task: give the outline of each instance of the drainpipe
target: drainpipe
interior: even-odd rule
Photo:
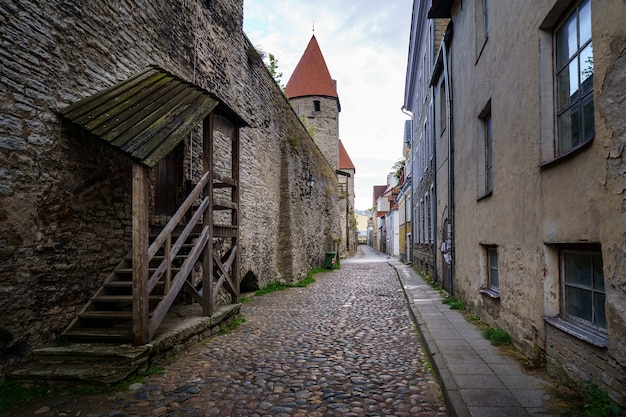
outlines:
[[[450,231],[449,234],[448,250],[451,255],[450,257],[451,261],[449,266],[450,288],[451,295],[453,293],[452,288],[453,288],[452,281],[454,269],[455,257],[453,256],[454,246],[454,180],[453,175],[454,171],[453,166],[453,156],[454,152],[453,148],[452,100],[452,86],[450,81],[450,77],[446,43],[451,40],[451,33],[448,29],[444,34],[441,46],[443,55],[443,73],[446,86],[445,92],[446,96],[446,106],[447,118],[446,122],[448,147],[448,215]]]
[[[431,122],[430,124],[431,128],[431,144],[433,151],[433,159],[431,169],[433,188],[431,207],[431,218],[433,223],[431,231],[433,235],[433,282],[438,282],[437,255],[438,251],[437,238],[437,220],[438,216],[437,209],[437,167],[436,136],[436,124],[434,118],[434,113],[431,109],[434,109],[434,86],[431,86],[430,92],[431,96],[431,104],[428,117]]]

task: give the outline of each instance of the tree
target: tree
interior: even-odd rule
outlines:
[[[282,72],[278,72],[278,61],[273,54],[269,53],[269,63],[268,68],[270,73],[274,79],[281,89],[282,90],[286,89],[285,88],[283,84],[282,86],[281,80],[283,75]]]

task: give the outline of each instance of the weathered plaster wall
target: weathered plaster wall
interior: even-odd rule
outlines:
[[[563,12],[570,6],[568,2],[551,1],[533,5],[513,1],[489,4],[489,39],[477,46],[475,4],[457,5],[454,12],[454,36],[451,48],[454,107],[455,265],[454,290],[486,323],[506,329],[521,349],[530,354],[535,343],[546,350],[548,360],[577,370],[577,377],[588,377],[607,390],[616,401],[625,404],[626,332],[625,238],[626,210],[624,194],[626,187],[623,153],[626,122],[618,115],[624,106],[623,92],[626,85],[624,73],[625,37],[623,1],[592,2],[594,74],[595,140],[568,159],[539,166],[553,159],[554,134],[551,27],[539,29],[556,4]],[[544,316],[559,316],[562,304],[558,262],[558,245],[566,243],[595,243],[601,246],[605,281],[608,348],[598,348],[545,323]],[[480,114],[490,100],[493,126],[494,191],[483,199],[479,192],[481,139]],[[497,245],[500,299],[494,300],[479,294],[479,290],[487,286],[487,265],[484,245]]]
[[[251,125],[241,131],[240,213],[241,275],[249,286],[262,286],[270,280],[293,281],[321,263],[333,234],[338,232],[337,182],[331,170],[242,31],[243,0],[180,0],[161,2],[134,0],[76,2],[61,0],[34,3],[14,0],[0,3],[0,170],[0,354],[2,358],[0,374],[28,356],[30,349],[53,341],[130,247],[130,163],[125,157],[60,121],[57,110],[123,80],[154,63],[217,95]],[[196,134],[185,140],[186,167],[202,161],[200,136]],[[306,171],[311,170],[317,185],[310,196],[301,196]],[[196,167],[185,171],[185,177],[197,183],[200,173]]]

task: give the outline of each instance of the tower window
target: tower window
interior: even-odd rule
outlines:
[[[319,112],[320,110],[321,112],[321,104],[319,100],[314,100],[313,102],[314,106],[314,110]]]

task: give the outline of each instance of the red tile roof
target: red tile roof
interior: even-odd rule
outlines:
[[[338,98],[338,96],[335,85],[331,77],[315,36],[313,35],[303,55],[295,69],[285,88],[285,95],[290,98],[309,96],[325,96]]]
[[[355,170],[355,167],[348,154],[341,140],[339,140],[339,165],[338,167],[340,170],[349,169]]]
[[[388,187],[387,185],[381,185],[377,186],[374,186],[373,189],[373,201],[375,205],[379,197],[383,194],[384,194]]]

